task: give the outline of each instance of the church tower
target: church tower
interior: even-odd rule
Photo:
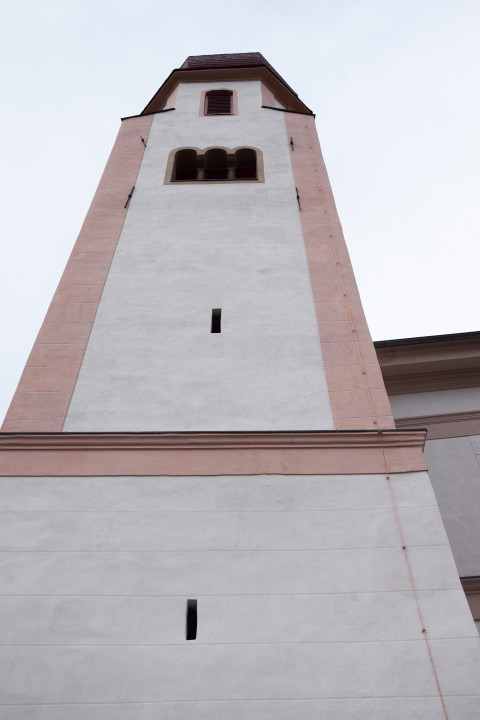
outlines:
[[[101,181],[22,376],[0,434],[1,499],[4,522],[0,533],[3,588],[0,603],[4,666],[0,718],[135,720],[223,717],[229,720],[294,718],[473,718],[478,716],[478,636],[465,599],[423,459],[424,430],[396,429],[349,259],[311,112],[260,53],[191,56],[166,80],[140,115],[124,118]]]

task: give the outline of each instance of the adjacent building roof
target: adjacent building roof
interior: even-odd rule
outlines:
[[[395,346],[404,345],[420,344],[436,342],[441,342],[471,339],[480,339],[480,331],[471,331],[467,332],[448,334],[428,336],[413,337],[378,341],[374,341],[375,348],[391,347]]]
[[[406,338],[374,342],[386,389],[389,395],[414,393],[480,386],[480,331]]]

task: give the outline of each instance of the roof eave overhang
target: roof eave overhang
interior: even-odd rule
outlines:
[[[216,82],[260,80],[273,92],[278,99],[287,109],[303,113],[314,114],[288,86],[279,80],[266,66],[254,66],[196,69],[174,69],[140,114],[145,115],[162,110],[168,98],[179,83],[184,82],[192,83],[197,82]]]
[[[386,388],[389,395],[475,387],[480,385],[480,333],[466,333],[460,334],[379,342],[374,343]]]

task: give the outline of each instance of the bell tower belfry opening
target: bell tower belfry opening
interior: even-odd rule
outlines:
[[[7,528],[0,551],[6,590],[0,601],[9,684],[5,701],[13,712],[48,706],[61,717],[104,719],[122,705],[122,717],[148,720],[155,712],[170,719],[221,715],[227,718],[346,717],[473,717],[478,689],[474,665],[479,641],[461,586],[423,459],[424,430],[396,428],[372,341],[369,333],[318,140],[313,113],[260,53],[191,56],[166,80],[140,115],[124,118],[104,174],[34,346],[0,433],[0,466]]]

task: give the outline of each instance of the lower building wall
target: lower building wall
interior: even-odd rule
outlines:
[[[0,526],[2,594],[0,598],[1,718],[127,720],[202,718],[364,718],[444,717],[385,475],[259,475],[215,477],[112,477],[0,478],[3,520]],[[393,474],[391,484],[421,613],[449,718],[478,718],[478,634],[467,606],[427,473]],[[186,599],[197,599],[198,630],[196,640],[185,640]]]
[[[432,483],[453,554],[470,606],[472,614],[480,629],[480,454],[479,413],[480,387],[464,387],[432,391],[394,395],[390,398],[397,425],[402,428],[423,426],[428,429],[427,440],[424,451]],[[451,382],[455,377],[453,372]]]
[[[480,576],[480,524],[478,515],[480,506],[480,435],[472,436],[448,438],[426,441],[425,454],[429,468],[431,479],[459,573],[461,577]]]

